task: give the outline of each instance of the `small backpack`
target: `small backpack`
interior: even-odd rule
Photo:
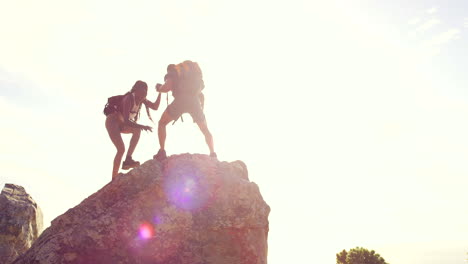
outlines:
[[[130,92],[125,93],[127,94],[109,97],[107,102],[104,108],[103,113],[107,116],[115,112],[118,112],[122,110],[122,103],[123,99],[126,95],[130,93]]]

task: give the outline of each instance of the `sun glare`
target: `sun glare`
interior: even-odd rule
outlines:
[[[145,240],[147,240],[154,237],[155,233],[155,231],[153,225],[149,223],[145,222],[140,225],[138,233],[140,239]]]

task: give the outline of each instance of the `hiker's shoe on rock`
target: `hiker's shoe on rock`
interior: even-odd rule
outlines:
[[[153,156],[153,159],[155,159],[159,161],[162,161],[167,158],[165,150],[161,149],[160,149],[157,154]]]
[[[211,152],[210,155],[210,157],[215,158],[217,158],[217,154],[215,152]]]
[[[127,159],[123,162],[122,167],[123,170],[127,170],[138,166],[140,165],[140,162],[136,161],[134,161],[131,157],[127,157]]]

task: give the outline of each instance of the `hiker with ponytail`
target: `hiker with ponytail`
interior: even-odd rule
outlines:
[[[129,92],[123,95],[114,96],[109,98],[104,110],[106,117],[105,125],[110,138],[117,150],[113,163],[112,178],[113,179],[117,176],[123,155],[125,151],[125,146],[121,134],[132,134],[125,161],[122,164],[122,169],[127,170],[136,167],[141,163],[133,160],[132,155],[138,143],[140,136],[142,130],[152,132],[152,127],[143,125],[137,123],[139,116],[141,107],[144,103],[149,119],[152,121],[149,111],[149,108],[157,110],[159,106],[161,98],[160,94],[154,103],[146,99],[148,86],[144,81],[137,81]]]

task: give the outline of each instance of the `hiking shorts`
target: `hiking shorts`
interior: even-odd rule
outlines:
[[[201,107],[200,101],[196,98],[175,98],[173,102],[167,107],[167,111],[171,117],[172,117],[176,120],[184,113],[188,113],[192,116],[193,122],[199,123],[205,121],[205,116]]]

